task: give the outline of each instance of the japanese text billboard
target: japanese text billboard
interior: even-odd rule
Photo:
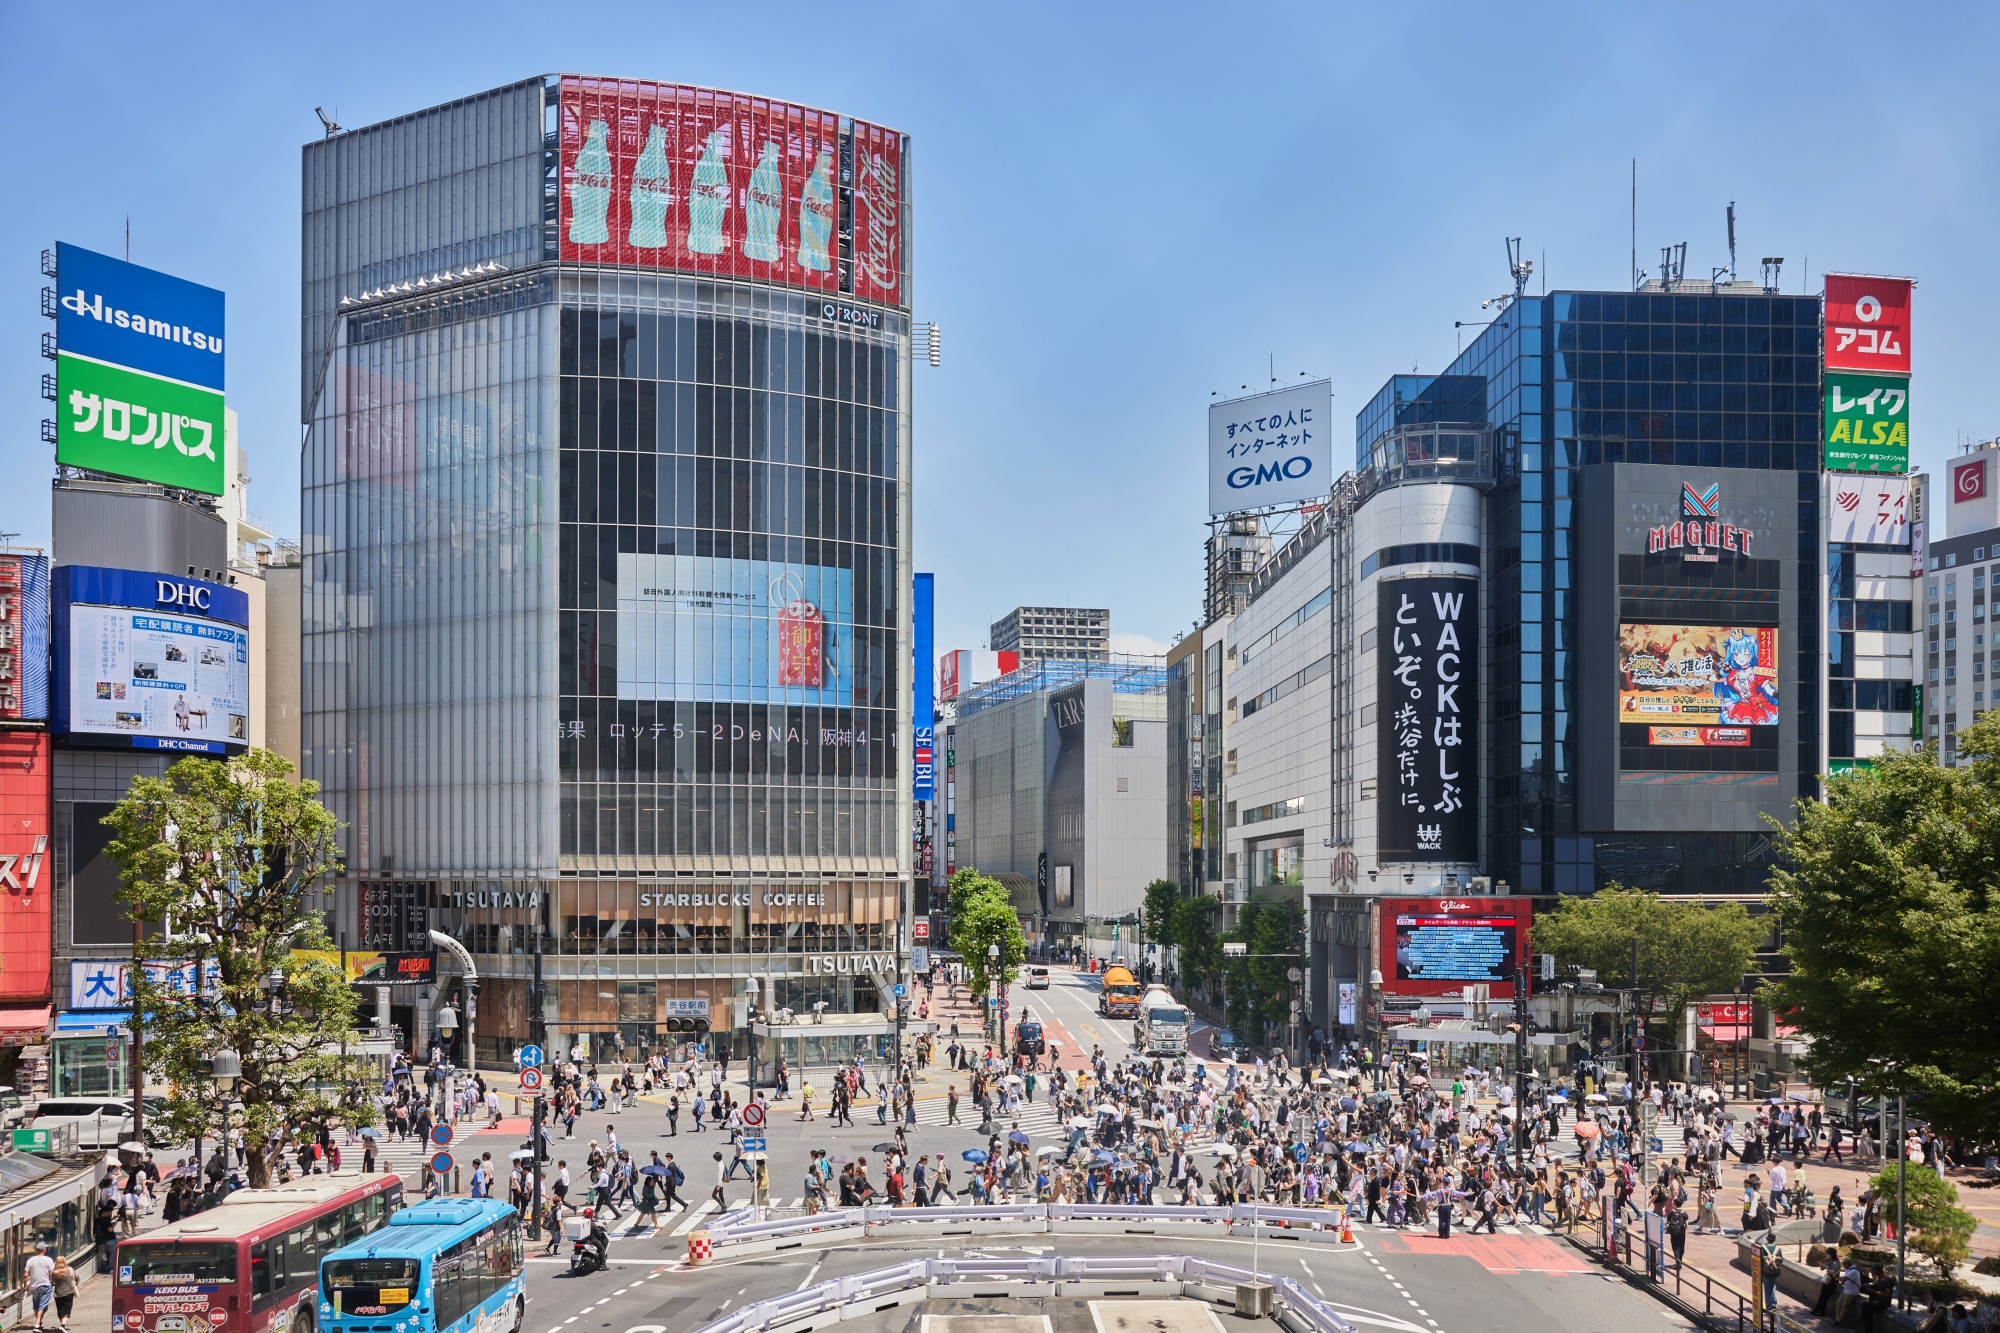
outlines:
[[[1377,587],[1378,859],[1383,862],[1478,862],[1479,680],[1478,579],[1461,577],[1416,577],[1382,581]]]
[[[0,1001],[16,1003],[31,1001],[47,1002],[52,939],[53,866],[49,860],[51,798],[50,734],[44,730],[0,730],[0,960]]]
[[[1911,372],[1910,329],[1911,280],[1904,279],[1828,273],[1825,278],[1825,333],[1823,363],[1826,369],[1907,375]]]
[[[1703,727],[1735,728],[1778,724],[1780,715],[1777,629],[1622,623],[1619,632],[1619,713],[1621,722],[1674,724],[1671,737],[1653,742],[1678,745],[1740,744],[1732,735],[1708,741],[1701,734]]]
[[[205,581],[83,566],[60,566],[55,572],[54,619],[56,701],[54,731],[74,737],[104,738],[102,743],[211,754],[232,753],[247,748],[249,679],[248,601],[244,592]]]
[[[1911,542],[1909,477],[1901,475],[1844,475],[1828,473],[1825,479],[1825,512],[1827,516],[1829,543],[1904,546]]]
[[[906,203],[903,135],[812,108],[713,90],[643,82],[564,78],[560,88],[561,259],[677,270],[780,283],[907,308],[904,270]]]
[[[1866,374],[1828,369],[1823,376],[1825,397],[1823,453],[1827,470],[1905,474],[1909,468],[1908,377]]]
[[[850,707],[867,699],[856,697],[853,571],[813,565],[711,557],[621,553],[618,558],[617,681],[619,699],[792,704]]]
[[[1222,514],[1308,500],[1330,494],[1333,482],[1331,444],[1332,413],[1330,381],[1317,381],[1210,406],[1208,427],[1209,513]]]
[[[219,291],[64,243],[58,243],[57,459],[59,463],[211,494],[223,492],[224,295]]]
[[[1458,991],[1467,982],[1488,983],[1492,999],[1513,998],[1515,968],[1527,951],[1532,903],[1524,898],[1384,898],[1380,908],[1384,990],[1390,993],[1432,995]]]

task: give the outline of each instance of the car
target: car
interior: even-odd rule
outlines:
[[[76,1128],[76,1146],[80,1149],[111,1149],[133,1138],[134,1116],[131,1100],[105,1096],[50,1097],[37,1104],[24,1124],[27,1128],[56,1129],[73,1124]],[[166,1099],[149,1096],[145,1099],[150,1140],[152,1118],[164,1112]]]
[[[1032,966],[1027,969],[1025,985],[1027,989],[1040,989],[1045,990],[1050,987],[1050,975],[1048,967],[1038,966]]]

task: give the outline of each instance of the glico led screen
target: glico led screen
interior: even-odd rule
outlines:
[[[1657,724],[1650,743],[1676,745],[1742,745],[1739,728],[1775,725],[1781,720],[1777,629],[1768,627],[1693,626],[1626,623],[1620,625],[1618,703],[1620,722]]]

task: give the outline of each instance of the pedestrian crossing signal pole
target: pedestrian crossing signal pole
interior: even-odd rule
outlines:
[[[1526,1116],[1529,1007],[1529,972],[1524,960],[1517,964],[1515,980],[1515,1007],[1516,1085],[1514,1131],[1517,1169],[1524,1167],[1526,1144],[1528,1133]]]

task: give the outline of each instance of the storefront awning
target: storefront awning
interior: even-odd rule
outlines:
[[[1720,1044],[1730,1044],[1746,1039],[1750,1030],[1748,1024],[1718,1024],[1710,1022],[1702,1022],[1699,1024],[1702,1035]]]
[[[115,1010],[64,1011],[56,1015],[56,1036],[89,1034],[128,1024],[131,1020],[131,1011]]]
[[[23,1044],[27,1041],[38,1041],[47,1035],[52,1006],[0,1009],[0,1042],[15,1045]]]

